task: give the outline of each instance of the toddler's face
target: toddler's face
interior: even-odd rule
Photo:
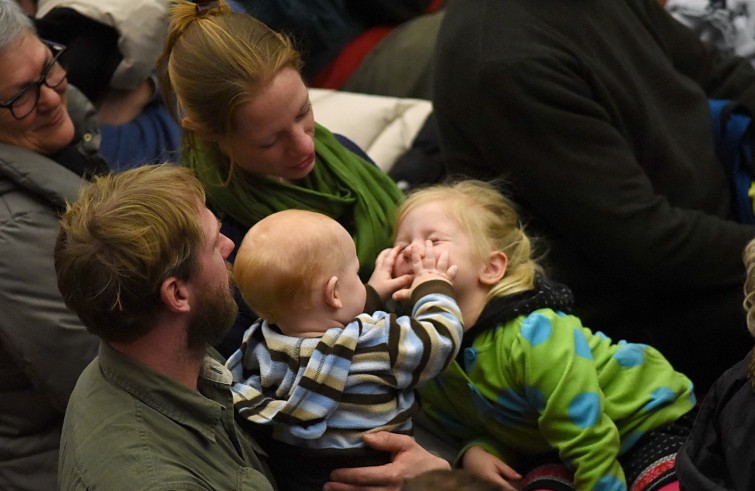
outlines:
[[[395,276],[412,273],[411,256],[412,247],[420,248],[420,256],[424,256],[424,244],[427,239],[432,242],[436,257],[440,257],[441,252],[448,251],[450,264],[458,265],[458,273],[454,281],[454,287],[457,297],[477,286],[479,274],[485,266],[484,262],[480,257],[466,233],[447,213],[444,205],[439,202],[429,202],[418,206],[405,215],[402,221],[398,224],[395,245],[404,247],[396,260],[393,272]]]

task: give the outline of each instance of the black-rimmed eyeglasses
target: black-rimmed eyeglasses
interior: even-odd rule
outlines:
[[[51,41],[41,40],[51,51],[53,55],[52,59],[46,64],[39,79],[23,88],[10,99],[0,103],[0,108],[5,108],[9,109],[13,117],[18,120],[23,119],[34,111],[39,101],[41,88],[43,84],[52,89],[54,89],[61,85],[66,78],[66,71],[58,62],[58,60],[67,47]]]

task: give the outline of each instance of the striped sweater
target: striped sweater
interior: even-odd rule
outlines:
[[[430,281],[415,289],[412,296],[413,308],[411,316],[399,316],[381,311],[360,315],[345,327],[330,328],[320,338],[301,338],[286,336],[265,320],[258,320],[246,332],[241,346],[226,363],[234,378],[232,390],[236,409],[241,416],[256,424],[272,425],[272,437],[278,441],[306,448],[350,448],[363,446],[361,436],[364,432],[385,430],[407,433],[412,430],[411,415],[417,410],[414,388],[439,374],[457,354],[463,331],[461,314],[449,284],[442,281]]]

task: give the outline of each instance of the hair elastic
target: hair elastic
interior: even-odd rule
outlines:
[[[216,0],[195,0],[197,13],[201,13],[211,9],[219,7],[219,2]]]

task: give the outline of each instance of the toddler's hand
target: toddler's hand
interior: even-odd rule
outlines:
[[[383,250],[376,259],[375,268],[368,282],[368,283],[378,294],[384,302],[395,292],[400,289],[408,287],[411,283],[413,276],[409,274],[402,275],[398,277],[393,277],[393,271],[396,260],[402,248],[400,245],[395,247]]]
[[[515,483],[523,477],[520,474],[498,458],[479,447],[473,446],[466,451],[463,457],[463,468],[479,476],[484,479],[499,484],[506,491],[516,491]]]
[[[427,240],[424,247],[424,256],[419,246],[411,244],[412,266],[414,273],[414,278],[410,287],[397,291],[393,294],[393,298],[397,301],[402,301],[409,300],[414,289],[421,284],[433,280],[443,280],[452,284],[459,268],[455,265],[450,265],[449,255],[447,251],[443,251],[440,256],[436,258],[434,249],[431,241]]]

